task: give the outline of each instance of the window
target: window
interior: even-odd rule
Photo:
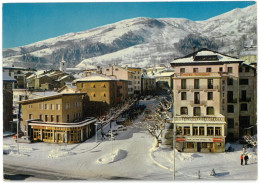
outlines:
[[[199,136],[204,136],[204,127],[199,127]]]
[[[228,124],[228,128],[234,128],[234,119],[232,118],[228,118],[227,120]]]
[[[181,89],[186,89],[186,79],[181,79]]]
[[[239,82],[240,85],[248,85],[248,79],[240,79]]]
[[[60,104],[56,104],[56,110],[60,110]]]
[[[176,135],[183,135],[182,132],[182,127],[177,127]]]
[[[207,107],[207,115],[214,115],[214,108],[212,107]]]
[[[109,69],[106,69],[106,71],[109,71]]]
[[[219,67],[219,72],[223,72],[223,67]]]
[[[198,127],[193,127],[193,136],[198,136]]]
[[[194,89],[199,89],[199,79],[194,79]]]
[[[239,72],[243,72],[243,68],[241,67],[239,67]]]
[[[48,104],[45,104],[45,110],[46,110],[50,109],[48,108]]]
[[[55,110],[54,104],[50,104],[50,108],[51,110]]]
[[[206,72],[211,72],[211,68],[206,68]]]
[[[207,136],[213,136],[214,134],[214,128],[212,127],[207,127]]]
[[[29,114],[29,119],[33,119],[33,115],[31,114]]]
[[[83,83],[81,83],[81,88],[83,88]]]
[[[200,93],[198,92],[194,92],[194,104],[200,104]]]
[[[247,104],[245,103],[243,104],[241,104],[240,109],[242,111],[247,111]]]
[[[91,87],[94,88],[95,88],[95,84],[92,84]]]
[[[51,122],[55,121],[54,120],[54,115],[51,115]]]
[[[194,143],[192,142],[186,142],[186,148],[194,148]]]
[[[229,85],[233,85],[233,78],[228,78],[227,83]]]
[[[32,108],[32,104],[31,105],[30,103],[29,108]]]
[[[69,114],[67,114],[67,122],[69,122],[70,118]]]
[[[198,68],[193,68],[193,73],[198,73]]]
[[[234,113],[234,106],[232,105],[228,105],[227,107],[228,113]]]
[[[115,71],[118,71],[118,68],[115,68]]]
[[[190,127],[184,127],[184,135],[190,135]]]
[[[201,114],[201,112],[200,107],[194,107],[193,112],[194,112],[194,116],[200,116]]]
[[[185,68],[180,68],[180,73],[185,73]]]
[[[221,136],[221,127],[215,127],[215,136]]]
[[[48,122],[48,115],[45,115],[45,122]]]
[[[188,115],[188,108],[186,107],[181,107],[181,115]]]
[[[187,93],[185,92],[181,92],[181,100],[187,100]]]
[[[233,68],[232,67],[228,67],[228,73],[233,73]]]
[[[58,116],[60,115],[56,115],[56,122],[59,122],[60,117]]]
[[[40,120],[42,120],[42,114],[40,114],[39,117]]]
[[[249,67],[245,67],[245,72],[249,72]]]
[[[228,91],[227,95],[227,99],[229,103],[232,103],[233,101],[233,91]]]
[[[70,109],[70,103],[66,103],[66,109]]]
[[[208,98],[207,96],[208,100],[213,100],[213,92],[208,92]]]
[[[213,89],[213,79],[208,79],[208,89]]]

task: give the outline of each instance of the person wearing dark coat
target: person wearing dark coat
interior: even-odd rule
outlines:
[[[243,165],[243,154],[242,153],[240,158],[241,160],[241,165]]]
[[[247,165],[248,157],[247,153],[244,158],[245,162],[245,165]]]

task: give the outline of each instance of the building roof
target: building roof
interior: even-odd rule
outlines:
[[[59,94],[55,94],[50,96],[40,97],[40,98],[25,100],[18,103],[21,104],[26,104],[38,102],[43,101],[54,99],[59,98],[63,96],[76,95],[85,95],[85,93],[66,93],[62,94],[58,93]]]
[[[95,74],[82,78],[74,80],[73,82],[85,82],[100,81],[119,81],[116,79],[112,78],[105,75],[98,74]]]
[[[155,77],[154,76],[144,75],[143,74],[142,78],[149,79],[155,79]]]
[[[2,73],[2,80],[6,82],[18,82],[12,77],[11,77],[6,73]]]
[[[202,64],[219,63],[224,63],[229,62],[227,63],[234,62],[243,62],[243,61],[235,57],[228,56],[224,54],[219,53],[211,50],[204,48],[200,50],[199,50],[188,55],[183,57],[178,58],[171,62],[171,64],[172,66],[177,65],[181,65],[186,64],[190,65],[191,64]]]
[[[157,73],[157,74],[153,76],[155,77],[169,77],[174,75],[174,72],[163,72],[159,73]]]

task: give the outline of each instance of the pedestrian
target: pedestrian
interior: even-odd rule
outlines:
[[[245,165],[247,165],[248,157],[247,152],[244,157],[245,163]]]
[[[243,154],[241,154],[241,159],[240,157],[241,161],[241,165],[243,165]]]

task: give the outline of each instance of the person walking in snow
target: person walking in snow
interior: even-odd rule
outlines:
[[[245,163],[245,165],[247,165],[248,157],[247,152],[244,157]]]
[[[241,165],[243,165],[243,158],[244,158],[242,153],[240,158],[241,160]]]

